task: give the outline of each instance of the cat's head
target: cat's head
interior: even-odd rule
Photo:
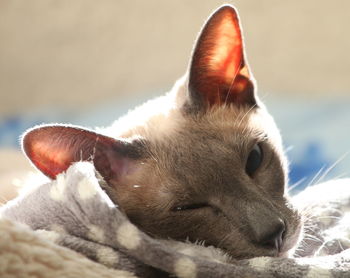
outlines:
[[[196,44],[186,78],[176,85],[168,96],[147,104],[136,113],[124,119],[131,127],[120,133],[118,123],[103,134],[77,127],[64,125],[41,126],[28,131],[23,137],[23,149],[36,167],[51,178],[64,171],[75,161],[90,159],[108,184],[106,191],[134,223],[149,234],[156,237],[182,240],[199,241],[224,249],[235,258],[246,258],[258,256],[283,256],[295,245],[299,237],[301,223],[299,215],[289,204],[285,187],[287,182],[286,162],[282,149],[280,136],[273,120],[256,96],[254,80],[246,62],[240,25],[236,11],[230,6],[223,6],[213,13],[202,30]],[[132,124],[132,119],[138,112],[139,118],[147,115],[142,113],[147,107],[154,110],[139,124]],[[167,99],[170,104],[162,104],[162,99]]]

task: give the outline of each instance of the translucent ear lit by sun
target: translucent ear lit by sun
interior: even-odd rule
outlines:
[[[35,150],[36,154],[39,154],[48,158],[50,157],[50,160],[54,163],[59,163],[59,162],[68,160],[70,156],[69,156],[67,152],[64,152],[60,149],[53,150],[54,147],[45,142],[39,142],[41,141],[38,142],[34,142],[33,145],[33,150]]]
[[[71,154],[61,149],[51,145],[44,141],[37,141],[32,143],[31,151],[29,155],[39,169],[43,171],[47,174],[52,177],[64,170],[65,170],[65,162],[71,161]]]
[[[214,75],[219,76],[226,82],[232,81],[232,77],[236,76],[239,71],[241,66],[243,53],[243,49],[242,38],[237,16],[231,12],[226,12],[220,19],[220,21],[212,31],[213,36],[210,36],[210,42],[213,46],[209,54],[209,69]]]
[[[244,58],[244,47],[241,29],[237,12],[232,6],[226,5],[221,7],[213,13],[202,30],[197,42],[190,67],[189,88],[195,104],[196,100],[208,107],[225,104],[246,105],[256,105],[254,82]]]

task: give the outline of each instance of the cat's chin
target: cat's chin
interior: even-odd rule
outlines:
[[[258,257],[272,257],[287,258],[292,257],[298,245],[299,240],[299,236],[296,236],[297,239],[289,240],[287,244],[285,244],[284,248],[280,251],[269,249],[256,248],[255,246],[251,246],[251,248],[247,248],[245,249],[250,251],[246,252],[234,252],[232,248],[223,247],[217,248],[223,251],[222,252],[228,255],[228,256],[237,260],[250,259]],[[206,246],[205,243],[204,246]]]
[[[175,249],[177,252],[188,255],[223,263],[232,263],[236,260],[250,259],[258,257],[273,257],[288,258],[294,252],[294,248],[286,251],[278,252],[271,250],[252,250],[248,253],[233,253],[231,249],[221,247],[220,249],[216,247],[205,243],[206,242],[191,242],[187,240],[186,242],[172,240],[168,240],[160,239],[162,243],[170,247]]]

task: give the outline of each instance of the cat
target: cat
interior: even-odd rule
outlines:
[[[287,162],[283,152],[280,134],[272,118],[256,95],[256,84],[245,57],[244,45],[238,15],[234,7],[225,5],[215,11],[209,18],[202,29],[195,45],[187,73],[177,82],[169,93],[156,99],[149,101],[115,122],[111,127],[93,131],[85,128],[69,125],[44,125],[33,128],[24,134],[22,144],[25,153],[35,166],[47,176],[54,179],[56,175],[65,171],[74,161],[91,160],[108,185],[103,189],[136,226],[155,238],[194,242],[199,241],[205,245],[219,248],[234,258],[240,259],[261,256],[288,256],[299,241],[302,228],[301,216],[288,201],[287,184]]]

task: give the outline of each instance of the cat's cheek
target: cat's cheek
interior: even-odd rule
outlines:
[[[144,164],[140,164],[140,167],[131,174],[116,182],[114,184],[111,188],[109,195],[114,202],[119,205],[122,210],[131,221],[140,227],[145,229],[146,232],[158,223],[158,219],[160,219],[164,213],[170,212],[173,196],[159,177],[155,167],[146,162]]]
[[[146,201],[148,200],[155,190],[155,188],[150,185],[151,175],[146,178],[146,173],[148,170],[147,164],[143,162],[139,162],[129,166],[125,172],[125,174],[109,181],[107,186],[105,189],[107,193],[114,203],[121,207],[122,210],[127,211],[129,207],[136,210],[140,207],[146,206]]]
[[[286,182],[286,178],[285,173],[279,161],[279,158],[274,155],[276,154],[271,153],[268,158],[269,160],[261,171],[258,172],[255,178],[255,180],[265,192],[267,192],[275,198],[282,198],[285,192]]]

